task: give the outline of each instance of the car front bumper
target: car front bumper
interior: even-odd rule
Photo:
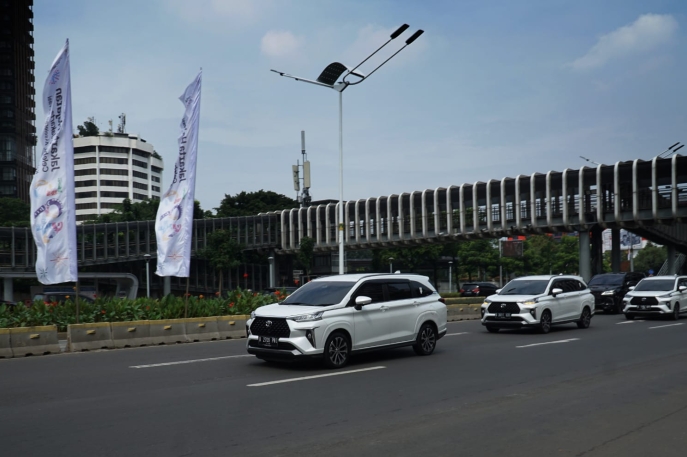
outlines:
[[[524,312],[517,314],[512,314],[508,317],[498,317],[497,314],[485,312],[481,320],[482,325],[497,328],[522,328],[535,326],[539,324],[539,320],[535,318],[528,312]]]
[[[623,311],[624,314],[643,315],[665,315],[673,313],[673,308],[667,302],[656,305],[651,305],[645,309],[641,309],[638,305],[625,304]]]
[[[323,351],[321,346],[318,350],[317,345],[323,346],[324,341],[320,341],[323,335],[318,325],[312,322],[304,323],[295,323],[291,321],[287,321],[290,331],[288,337],[278,337],[276,344],[265,345],[260,342],[260,335],[255,335],[251,333],[250,329],[253,319],[246,322],[247,333],[248,335],[246,345],[247,352],[262,358],[273,360],[290,360],[314,358],[322,357]],[[315,344],[311,343],[305,333],[310,331],[315,340]]]

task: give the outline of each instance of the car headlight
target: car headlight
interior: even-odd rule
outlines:
[[[615,291],[611,290],[609,291],[605,291],[600,294],[603,296],[610,296],[615,295]]]
[[[527,300],[520,303],[523,305],[534,305],[538,303],[538,299],[531,299],[529,300]]]
[[[487,306],[492,303],[491,302],[491,301],[487,299],[485,299],[482,305],[483,306]]]
[[[304,322],[321,320],[323,315],[324,311],[319,312],[306,314],[302,315],[294,316],[287,318],[295,322]]]
[[[251,319],[255,319],[256,315],[255,311],[251,311],[250,317]]]

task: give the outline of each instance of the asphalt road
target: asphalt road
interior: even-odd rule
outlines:
[[[476,320],[449,324],[449,332],[431,357],[416,357],[410,348],[358,356],[344,371],[330,371],[313,364],[301,366],[267,364],[245,354],[245,340],[238,340],[0,360],[0,455],[53,456],[359,456],[624,456],[685,456],[687,445],[687,321],[646,320],[625,323],[622,316],[596,315],[589,329],[580,330],[574,325],[560,326],[547,335],[528,332],[487,333]]]

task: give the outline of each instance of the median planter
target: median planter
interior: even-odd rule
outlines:
[[[189,342],[186,333],[186,319],[169,319],[171,320],[149,321],[150,327],[150,342],[155,345],[164,344],[184,343]]]
[[[13,328],[9,329],[10,333],[10,343],[14,357],[32,355],[56,354],[61,352],[57,336],[57,327],[54,325],[50,326],[42,326]]]
[[[13,358],[13,352],[11,347],[10,336],[10,329],[6,328],[0,328],[0,358]]]
[[[100,323],[77,324],[70,324],[67,331],[68,347],[70,352],[75,352],[102,349],[110,349],[114,348],[110,323],[108,322],[98,322]]]
[[[125,322],[112,322],[111,324],[113,344],[115,348],[122,348],[146,346],[152,344],[150,334],[150,321],[127,321]]]
[[[467,304],[465,305],[447,305],[447,320],[452,321],[478,319],[481,317],[481,311],[480,313],[481,304]]]
[[[199,318],[193,318],[185,319],[186,325],[186,336],[190,342],[218,340],[220,337],[218,329],[217,317],[201,317]]]
[[[251,317],[244,315],[236,315],[232,316],[223,316],[217,317],[217,322],[220,339],[239,338],[243,338],[247,337],[246,322]]]

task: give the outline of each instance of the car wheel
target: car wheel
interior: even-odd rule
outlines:
[[[545,310],[542,314],[540,322],[540,332],[546,334],[550,332],[552,323],[552,318],[551,313],[549,310]]]
[[[625,314],[625,319],[628,320],[633,320],[635,319],[635,315],[633,314]]]
[[[680,316],[680,306],[677,302],[674,306],[673,315],[672,313],[671,319],[674,320],[679,320]]]
[[[437,337],[435,328],[432,324],[426,323],[421,326],[421,327],[417,337],[416,343],[413,347],[416,354],[424,356],[432,354],[436,346]]]
[[[591,313],[589,309],[588,308],[584,308],[581,315],[580,319],[576,322],[578,327],[578,328],[583,329],[589,328],[589,327],[591,323]]]
[[[493,333],[498,333],[500,329],[498,327],[488,326],[486,328],[488,332]]]
[[[616,305],[616,314],[622,314],[624,308],[622,299],[620,299]]]
[[[350,344],[346,335],[341,332],[333,332],[326,340],[324,352],[324,362],[327,367],[332,368],[342,368],[348,363],[350,354]]]

